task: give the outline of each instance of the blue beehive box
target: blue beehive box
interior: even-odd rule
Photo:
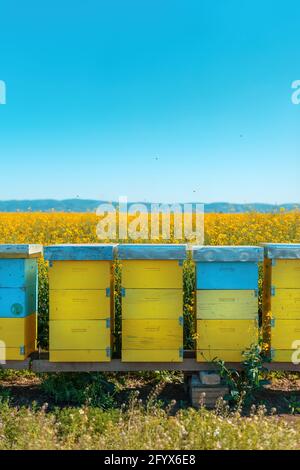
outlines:
[[[221,290],[231,289],[238,290],[256,290],[258,285],[258,263],[263,261],[263,250],[258,247],[236,246],[205,246],[201,247],[193,247],[193,258],[196,263],[196,288],[201,289],[210,290],[208,289]]]
[[[36,314],[37,310],[38,265],[37,264],[37,259],[42,253],[42,247],[39,245],[0,245],[0,318],[23,318],[32,314]]]

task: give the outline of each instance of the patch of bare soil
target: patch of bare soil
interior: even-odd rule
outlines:
[[[185,385],[181,383],[156,382],[152,380],[133,375],[124,378],[122,389],[115,396],[118,407],[127,402],[133,394],[145,403],[152,397],[153,400],[160,400],[164,405],[168,405],[172,401],[176,402],[173,407],[174,412],[181,408],[185,408],[190,406],[188,394]],[[300,378],[297,376],[281,377],[274,380],[255,396],[257,405],[264,404],[269,412],[275,408],[278,416],[294,423],[300,419]],[[49,410],[55,406],[64,407],[69,404],[58,404],[47,394],[42,390],[40,377],[36,375],[32,374],[28,376],[18,376],[0,380],[0,395],[9,397],[12,405],[17,406],[30,406],[34,403],[41,406],[45,403],[49,403]]]

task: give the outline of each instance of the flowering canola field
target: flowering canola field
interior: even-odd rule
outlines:
[[[0,213],[0,244],[13,243],[38,243],[44,245],[66,243],[99,243],[96,232],[96,228],[100,219],[93,213],[56,213]],[[205,244],[212,245],[256,245],[264,242],[285,243],[300,243],[300,211],[286,212],[282,212],[274,214],[249,213],[243,214],[206,214],[204,230],[205,236]],[[193,317],[194,285],[195,280],[192,262],[187,262],[184,271],[184,307],[185,329],[185,348],[193,348],[194,321]],[[48,290],[47,265],[41,260],[40,265],[39,288],[39,344],[46,349],[48,343]],[[116,350],[119,346],[120,334],[120,300],[118,294],[120,285],[119,266],[117,266],[116,301],[116,327],[115,332]],[[148,242],[148,240],[142,239],[136,242]],[[106,242],[119,241],[106,239]],[[168,242],[175,242],[171,238]]]
[[[45,245],[63,243],[94,243],[99,242],[96,233],[96,226],[100,219],[93,213],[0,213],[0,243],[40,243]],[[256,244],[264,242],[295,243],[300,241],[300,211],[286,213],[282,212],[275,214],[250,213],[244,214],[205,214],[205,243],[213,245],[239,245]]]

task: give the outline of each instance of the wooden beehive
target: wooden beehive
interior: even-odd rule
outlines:
[[[159,245],[130,244],[118,246],[118,254],[122,267],[122,362],[181,362],[183,358],[183,261],[186,256],[186,245]]]
[[[39,245],[0,245],[0,360],[23,360],[36,349],[37,317],[38,304],[37,300],[38,278],[38,264],[37,259],[42,255],[42,247]]]
[[[230,362],[240,362],[242,358],[242,352],[258,341],[258,290],[259,262],[263,260],[263,249],[256,247],[202,246],[204,247],[193,247],[193,258],[196,264],[196,325],[197,361],[202,362],[211,361],[218,358]]]
[[[95,245],[58,245],[45,248],[45,257],[49,262],[49,350],[51,362],[107,362],[111,361],[112,343],[113,303],[114,285],[113,264],[115,245],[93,244]]]
[[[271,359],[275,362],[294,362],[294,354],[300,346],[300,244],[265,244],[264,279],[263,310],[263,320],[265,341],[269,343]]]

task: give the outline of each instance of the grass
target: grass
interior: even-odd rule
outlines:
[[[91,406],[59,408],[49,412],[46,405],[40,408],[35,406],[18,408],[10,406],[8,399],[0,401],[0,449],[24,450],[37,449],[46,449],[119,450],[123,449],[134,450],[170,450],[179,449],[183,450],[242,449],[299,449],[300,429],[299,424],[290,423],[273,416],[267,416],[264,407],[252,410],[252,414],[248,418],[243,417],[237,412],[231,413],[222,401],[214,412],[210,412],[203,408],[198,411],[191,408],[172,413],[173,402],[168,408],[162,408],[156,403],[149,402],[144,406],[135,395],[127,406],[123,406],[119,409],[114,408],[107,410]]]
[[[0,371],[0,450],[60,449],[131,450],[155,450],[268,449],[300,449],[300,420],[293,416],[278,416],[270,403],[267,407],[262,405],[248,409],[246,414],[237,406],[233,412],[225,401],[221,400],[214,411],[209,411],[202,407],[198,410],[189,407],[188,402],[180,403],[180,394],[175,401],[171,399],[178,388],[183,390],[182,377],[177,374],[162,373],[132,374],[34,374],[30,372]],[[299,397],[292,391],[285,406],[288,413],[297,415],[299,406]],[[19,387],[23,398],[26,387],[30,387],[32,383],[35,393],[28,402],[18,401],[13,388]],[[289,376],[284,375],[275,381],[290,380]],[[164,392],[167,387],[171,387],[166,399]]]

